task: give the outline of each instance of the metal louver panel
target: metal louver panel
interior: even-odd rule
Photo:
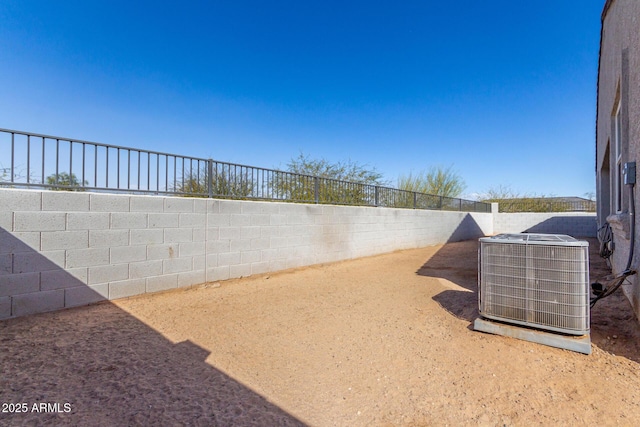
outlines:
[[[590,329],[588,243],[562,235],[512,234],[480,239],[479,274],[479,310],[481,315],[486,318],[574,335],[588,334]]]

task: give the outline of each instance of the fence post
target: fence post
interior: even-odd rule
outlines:
[[[459,199],[459,211],[462,211],[462,199]]]
[[[376,185],[374,188],[374,206],[377,207],[379,206],[379,187]]]
[[[320,203],[319,202],[319,179],[316,175],[314,178],[314,199],[316,204]]]
[[[212,159],[208,159],[207,164],[207,171],[208,175],[207,179],[208,193],[208,197],[211,198],[213,197],[213,161]]]
[[[413,194],[413,209],[416,209],[417,207],[417,192],[414,191]]]
[[[439,209],[442,210],[443,206],[443,196],[439,196]]]

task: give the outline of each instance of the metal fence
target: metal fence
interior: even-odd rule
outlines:
[[[499,205],[499,212],[504,213],[531,212],[596,212],[596,202],[591,200],[568,200],[549,198],[521,198],[519,199],[506,199],[496,200]]]
[[[42,188],[54,190],[114,192],[253,200],[266,200],[311,203],[480,212],[491,212],[491,204],[406,191],[387,187],[337,180],[199,158],[19,131],[0,128],[0,186],[19,188]]]

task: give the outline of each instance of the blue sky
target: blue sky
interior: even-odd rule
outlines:
[[[58,1],[4,0],[0,7],[0,127],[181,154],[264,167],[282,168],[301,152],[333,161],[351,160],[377,168],[393,185],[399,175],[439,166],[452,166],[466,181],[468,197],[502,185],[520,193],[566,196],[594,192],[595,113],[600,17],[604,0],[468,1],[242,1]]]

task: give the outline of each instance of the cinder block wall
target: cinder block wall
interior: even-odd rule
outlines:
[[[557,234],[565,234],[576,238],[585,237],[596,237],[597,231],[596,213],[568,212],[559,212],[557,213],[494,213],[494,223],[493,228],[495,234],[504,233],[518,233],[523,232]]]
[[[281,203],[92,193],[0,189],[0,319],[54,310],[140,294],[298,267],[483,236],[493,233],[493,215],[489,214]]]

